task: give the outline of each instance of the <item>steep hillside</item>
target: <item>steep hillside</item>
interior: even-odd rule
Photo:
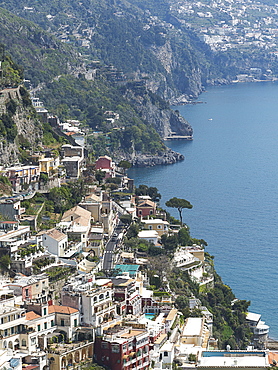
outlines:
[[[146,79],[147,86],[151,91],[172,102],[181,102],[196,97],[206,84],[225,83],[235,79],[237,74],[246,73],[253,65],[265,69],[271,68],[274,73],[278,72],[275,58],[269,63],[271,56],[267,50],[247,42],[247,47],[239,52],[237,48],[214,52],[200,39],[195,32],[197,23],[199,31],[213,24],[230,21],[231,17],[227,12],[215,7],[211,1],[207,2],[208,11],[213,9],[214,17],[207,19],[196,14],[189,19],[182,10],[184,6],[177,0],[117,0],[85,0],[81,1],[49,0],[34,2],[30,0],[0,0],[0,5],[18,15],[34,22],[53,34],[65,43],[76,47],[90,61],[99,61],[107,65],[112,64],[120,74],[122,70],[124,79]],[[185,3],[189,10],[192,5],[199,7],[192,1]],[[205,9],[207,4],[202,4]]]
[[[58,75],[62,73],[68,73],[82,69],[83,65],[75,50],[65,45],[33,23],[18,17],[7,11],[0,8],[0,43],[5,45],[4,50],[9,53],[17,64],[24,67],[24,77],[31,80],[32,85],[35,86],[39,83],[51,80]]]
[[[99,60],[107,65],[112,64],[120,71],[124,73],[125,78],[146,78],[148,87],[154,92],[167,99],[173,99],[180,95],[195,97],[200,93],[202,84],[213,69],[213,59],[209,48],[185,27],[173,20],[169,14],[169,5],[166,1],[157,3],[154,1],[144,5],[126,1],[87,0],[80,2],[76,0],[66,1],[55,1],[33,2],[29,0],[9,1],[3,0],[0,5],[25,18],[35,22],[42,27],[55,35],[66,43],[77,46],[82,53],[90,60]],[[155,9],[161,10],[156,14]]]
[[[39,147],[42,141],[43,131],[40,123],[33,108],[27,92],[21,85],[13,88],[5,88],[0,91],[0,138],[0,151],[1,165],[9,165],[23,160],[27,152],[31,153]]]

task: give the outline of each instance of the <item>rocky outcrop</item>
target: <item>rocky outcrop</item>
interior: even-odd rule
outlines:
[[[17,135],[13,141],[9,140],[5,137],[2,137],[0,141],[0,151],[1,165],[8,166],[21,161],[20,147],[24,147],[24,144],[27,145],[29,150],[36,149],[39,144],[40,146],[43,133],[41,125],[32,106],[31,102],[27,96],[22,97],[21,93],[27,94],[26,90],[19,87],[0,91],[0,110],[2,114],[7,114],[7,106],[9,101],[13,101],[16,106],[15,110],[10,116],[16,127]],[[1,121],[1,114],[0,116]]]
[[[198,60],[194,56],[188,48],[185,53],[183,50],[179,50],[176,44],[173,51],[172,41],[168,38],[163,45],[152,45],[150,49],[154,56],[161,64],[166,71],[163,73],[149,74],[147,82],[147,88],[171,103],[169,104],[178,104],[181,99],[183,104],[192,99],[197,98],[203,89],[202,78],[202,72],[199,66]],[[182,46],[186,49],[186,43]]]
[[[180,115],[178,111],[172,110],[166,103],[159,99],[149,95],[146,90],[145,95],[136,95],[132,90],[128,90],[126,94],[127,99],[135,106],[140,115],[148,124],[152,125],[162,138],[168,137],[173,134],[188,136],[192,136],[193,132],[192,128],[188,122]]]
[[[1,165],[4,166],[8,166],[14,163],[15,163],[19,162],[19,151],[17,145],[14,143],[10,143],[5,140],[2,140],[0,143],[0,151]]]
[[[135,155],[131,162],[134,167],[149,167],[159,165],[166,165],[175,163],[179,161],[184,160],[184,156],[170,149],[167,149],[166,151],[157,155],[147,155],[139,154]]]

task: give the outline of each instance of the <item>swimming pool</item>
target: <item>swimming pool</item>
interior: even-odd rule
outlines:
[[[149,320],[153,320],[154,319],[156,315],[152,313],[145,313],[145,318]]]

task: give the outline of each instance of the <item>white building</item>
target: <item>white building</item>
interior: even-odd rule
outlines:
[[[42,235],[42,243],[43,247],[47,249],[49,253],[53,254],[59,257],[66,257],[68,248],[68,236],[60,231],[54,228],[49,230]]]
[[[256,313],[248,312],[246,318],[247,322],[249,325],[253,333],[253,344],[255,348],[261,349],[265,349],[267,346],[268,337],[269,331],[269,326],[264,323],[266,322],[261,321],[261,315]]]
[[[159,236],[157,232],[158,231],[152,230],[143,230],[138,233],[138,238],[141,239],[149,241],[147,242],[152,242],[155,246],[158,242],[158,240]]]

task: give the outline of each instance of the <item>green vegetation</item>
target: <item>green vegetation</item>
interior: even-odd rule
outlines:
[[[9,267],[10,267],[11,259],[10,261],[10,256],[6,254],[0,257],[0,270],[2,274],[5,274],[10,272]]]
[[[157,202],[161,199],[161,195],[156,187],[149,187],[146,185],[139,185],[139,187],[137,188],[135,188],[135,195],[138,196],[144,196],[148,195],[151,199],[153,201]]]
[[[171,261],[174,253],[178,247],[198,244],[201,248],[208,244],[202,239],[192,238],[188,227],[181,227],[178,232],[171,235],[161,235],[161,247],[158,247],[147,241],[138,239],[138,234],[145,224],[136,222],[131,224],[126,234],[124,241],[125,249],[139,253],[144,253],[149,262],[144,271],[148,276],[150,284],[150,288],[154,291],[154,296],[159,297],[174,296],[176,306],[183,315],[184,319],[188,317],[204,317],[200,306],[205,306],[213,315],[213,335],[218,341],[219,349],[225,349],[228,344],[234,349],[245,349],[250,341],[251,336],[251,332],[246,320],[246,315],[250,302],[242,300],[236,300],[231,288],[224,284],[215,271],[213,261],[214,257],[205,252],[205,260],[203,263],[205,267],[204,277],[208,278],[208,282],[202,285],[191,276],[191,271],[199,267],[201,263],[200,261],[193,261],[186,271],[174,266]],[[176,198],[172,198],[165,204],[174,208],[178,208],[180,213],[185,208],[192,208],[192,206],[187,200]],[[149,194],[149,187],[140,185],[136,190],[138,195],[145,194]],[[196,298],[201,303],[196,305],[193,309],[189,308],[189,298]],[[167,281],[171,293],[165,289],[165,281]],[[170,214],[165,212],[169,220]],[[191,363],[196,360],[192,356]],[[154,194],[158,193],[156,187]]]
[[[66,279],[75,272],[75,267],[67,267],[55,266],[57,267],[53,267],[48,270],[45,271],[46,273],[49,277],[49,282],[51,283],[64,279]]]
[[[119,151],[119,148],[125,152],[130,153],[134,151],[155,154],[165,150],[165,146],[152,125],[142,119],[139,113],[133,105],[124,97],[120,88],[116,86],[112,86],[108,81],[101,77],[93,81],[87,81],[83,78],[79,78],[64,75],[48,83],[40,94],[43,101],[47,102],[47,106],[51,111],[62,119],[66,119],[70,118],[77,119],[88,125],[93,131],[98,131],[97,135],[88,134],[87,141],[96,156],[108,154]],[[105,119],[105,111],[112,111],[118,113],[120,118],[113,124]],[[145,91],[145,95],[149,94]]]
[[[183,209],[190,209],[193,207],[190,202],[184,199],[174,197],[167,201],[165,204],[167,207],[177,208],[177,209],[179,213],[180,220],[180,224],[183,225],[182,217],[182,213]]]
[[[11,182],[10,181],[6,176],[0,175],[0,183],[1,183],[10,187],[11,186]]]
[[[35,274],[37,274],[41,272],[42,270],[42,268],[44,268],[54,263],[55,262],[55,258],[53,257],[45,257],[38,259],[34,261],[33,260],[32,266],[34,275]]]
[[[81,180],[74,182],[70,182],[59,187],[52,188],[48,194],[43,194],[37,195],[31,199],[22,201],[22,206],[26,208],[26,214],[33,215],[37,215],[40,209],[41,211],[38,218],[38,227],[42,229],[47,229],[55,226],[57,222],[59,222],[62,213],[78,204],[82,199],[85,193],[84,182]]]

